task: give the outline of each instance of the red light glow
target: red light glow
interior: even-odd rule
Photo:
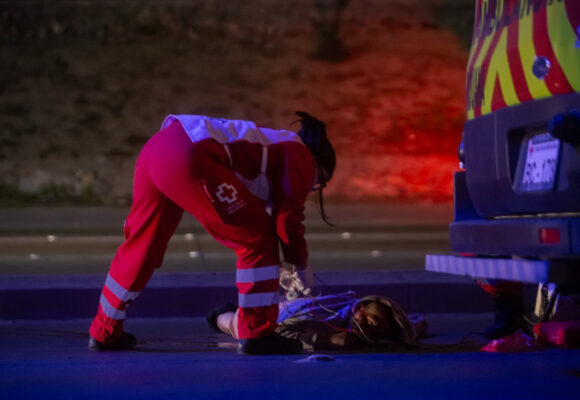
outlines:
[[[556,228],[541,228],[539,231],[539,239],[540,243],[547,244],[559,244],[561,240],[560,234],[560,230]]]

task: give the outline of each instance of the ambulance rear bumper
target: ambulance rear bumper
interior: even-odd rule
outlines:
[[[426,255],[426,271],[446,273],[456,275],[468,276],[474,278],[484,278],[531,283],[548,282],[558,284],[569,284],[573,282],[580,282],[580,266],[577,261],[573,262],[562,260],[537,260],[501,258],[456,256],[448,255]]]

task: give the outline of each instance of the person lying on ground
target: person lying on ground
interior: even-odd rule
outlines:
[[[337,350],[354,350],[371,347],[380,347],[390,349],[416,347],[420,338],[425,336],[427,329],[427,321],[418,314],[408,316],[396,302],[384,296],[369,296],[358,298],[353,291],[340,294],[314,297],[304,297],[289,301],[284,300],[279,303],[278,327],[275,332],[281,336],[301,341],[304,351]],[[238,339],[237,323],[238,313],[234,304],[223,304],[209,312],[207,318],[210,326],[233,337]]]

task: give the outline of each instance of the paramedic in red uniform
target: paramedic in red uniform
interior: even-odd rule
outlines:
[[[333,174],[335,163],[334,151],[327,137],[324,123],[304,112],[297,112],[301,119],[301,128],[298,133],[261,127],[250,121],[230,120],[191,115],[170,115],[163,122],[160,130],[145,145],[138,158],[135,171],[132,206],[124,227],[125,242],[119,248],[112,262],[101,296],[97,314],[90,328],[89,350],[122,350],[134,348],[136,341],[135,336],[122,331],[127,307],[143,290],[156,268],[161,266],[168,242],[175,231],[184,211],[191,213],[216,240],[233,250],[238,257],[236,279],[239,307],[237,324],[239,335],[238,353],[243,354],[266,354],[295,353],[301,351],[301,342],[282,337],[273,332],[277,327],[279,291],[280,245],[284,261],[293,265],[307,287],[313,285],[304,233],[304,206],[307,195],[313,190],[322,189]]]

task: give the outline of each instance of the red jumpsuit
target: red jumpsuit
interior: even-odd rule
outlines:
[[[112,262],[101,296],[97,314],[90,328],[90,335],[102,343],[113,343],[122,332],[127,307],[142,291],[155,269],[161,266],[168,241],[176,229],[184,210],[192,214],[216,240],[235,251],[238,258],[236,280],[239,307],[238,330],[240,339],[260,337],[273,332],[277,327],[280,263],[279,242],[286,262],[301,266],[307,265],[308,254],[304,234],[304,202],[316,180],[314,156],[295,133],[257,127],[253,122],[221,120],[200,116],[168,116],[159,131],[145,145],[138,158],[135,171],[132,206],[124,227],[125,242],[119,248]]]

